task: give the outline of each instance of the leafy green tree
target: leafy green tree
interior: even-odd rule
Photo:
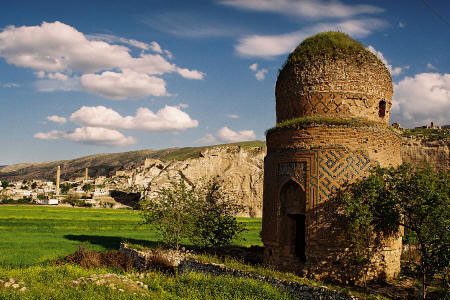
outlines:
[[[33,190],[37,188],[37,183],[35,182],[34,181],[31,185],[31,187]]]
[[[85,192],[88,192],[92,190],[93,189],[93,185],[89,184],[85,184],[82,186],[82,190]]]
[[[153,224],[161,236],[165,245],[169,247],[174,247],[178,250],[182,239],[188,238],[192,220],[192,208],[196,200],[194,190],[186,185],[185,180],[181,179],[178,181],[170,181],[169,187],[164,187],[159,190],[156,197],[144,199],[141,203],[141,213],[145,224]]]
[[[202,188],[197,191],[197,196],[195,204],[193,208],[191,229],[189,233],[189,239],[195,245],[202,248],[227,246],[245,230],[244,224],[238,222],[234,215],[244,210],[243,207],[231,200],[226,198],[223,192],[222,183],[215,177],[207,182]]]
[[[62,194],[67,194],[71,188],[71,184],[69,183],[64,183],[66,184],[62,184],[60,187],[60,190]]]
[[[1,181],[1,184],[3,188],[7,188],[9,186],[9,182],[5,181]]]
[[[344,208],[348,221],[348,225],[356,247],[370,244],[376,244],[380,236],[387,236],[399,233],[400,225],[408,232],[408,238],[416,241],[420,252],[419,270],[421,274],[423,296],[425,300],[430,280],[437,274],[450,268],[450,178],[448,174],[437,173],[429,166],[413,169],[409,164],[403,164],[398,169],[375,168],[367,178],[352,185],[344,197],[345,204]],[[357,240],[361,237],[361,241]]]

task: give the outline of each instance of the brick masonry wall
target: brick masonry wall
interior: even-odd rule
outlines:
[[[343,261],[349,257],[348,244],[344,231],[336,224],[328,221],[328,214],[339,208],[333,207],[333,199],[338,191],[346,185],[367,174],[371,167],[378,164],[384,167],[400,165],[401,161],[400,150],[401,138],[384,126],[369,126],[353,127],[316,125],[306,129],[280,129],[267,135],[268,154],[265,159],[263,222],[263,239],[265,246],[265,261],[289,270],[297,271],[301,270],[306,274],[315,277],[336,279],[349,270],[348,264]],[[284,244],[283,239],[289,229],[285,227],[280,191],[285,183],[291,179],[299,184],[306,193],[306,264],[301,263],[292,253],[290,246]],[[371,269],[367,275],[369,279],[383,276],[392,277],[399,273],[401,248],[401,237],[384,240],[382,249],[375,254]]]
[[[344,117],[357,117],[388,124],[393,90],[391,75],[383,63],[370,53],[363,51],[359,55],[351,56],[344,56],[338,59],[324,56],[320,56],[310,59],[301,65],[288,63],[280,72],[276,85],[275,95],[276,103],[277,123],[299,117],[316,115],[333,117],[337,116]],[[386,113],[383,118],[379,118],[379,104],[383,99],[386,103]]]

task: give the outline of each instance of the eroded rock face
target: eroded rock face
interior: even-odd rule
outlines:
[[[438,170],[443,171],[450,171],[450,139],[432,140],[421,139],[411,138],[404,138],[402,144],[401,153],[403,162],[407,162],[413,164],[420,164],[425,161]]]
[[[201,158],[188,159],[184,161],[180,161],[164,162],[159,160],[147,159],[144,166],[135,170],[131,177],[131,184],[145,187],[149,197],[154,196],[157,190],[164,186],[168,185],[171,179],[177,180],[182,177],[190,186],[199,186],[212,177],[217,176],[223,181],[224,189],[226,196],[237,200],[238,203],[245,206],[246,210],[241,216],[261,217],[262,213],[262,202],[263,180],[264,173],[263,164],[266,153],[266,149],[261,147],[243,148],[238,146],[221,147],[210,148],[201,153]]]

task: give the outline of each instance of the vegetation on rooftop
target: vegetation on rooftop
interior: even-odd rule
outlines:
[[[297,118],[292,119],[278,123],[275,127],[271,128],[266,131],[266,135],[270,133],[274,132],[280,129],[304,129],[312,125],[317,125],[340,126],[358,127],[365,126],[373,126],[378,124],[372,121],[362,119],[350,118],[332,117],[312,116],[303,117]]]
[[[295,63],[296,64],[302,64],[313,57],[320,56],[327,56],[337,58],[348,56],[357,55],[361,53],[365,53],[370,55],[377,59],[375,55],[368,51],[362,43],[353,39],[345,33],[333,31],[328,31],[317,34],[310,37],[301,42],[298,46],[289,56],[285,64]]]

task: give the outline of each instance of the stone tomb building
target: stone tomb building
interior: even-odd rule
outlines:
[[[346,261],[349,257],[349,243],[345,238],[345,231],[326,216],[334,212],[333,199],[344,185],[364,176],[373,165],[385,167],[401,165],[400,147],[402,139],[388,128],[393,88],[391,76],[385,65],[361,44],[338,32],[327,32],[310,37],[300,44],[291,54],[279,74],[276,85],[276,112],[277,126],[267,131],[267,154],[265,161],[263,212],[263,240],[265,247],[264,259],[266,263],[275,265],[282,269],[300,272],[320,278],[342,279],[348,271]],[[366,278],[370,279],[382,277],[391,278],[400,272],[401,237],[383,240],[381,249],[375,254]]]

